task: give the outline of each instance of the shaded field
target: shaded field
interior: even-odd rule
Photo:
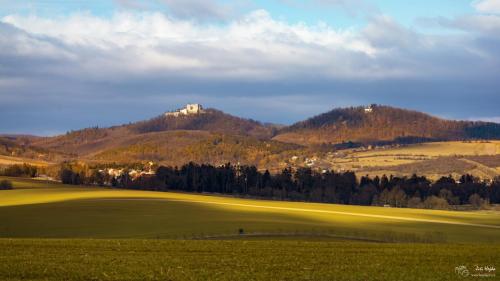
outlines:
[[[0,280],[7,280],[461,280],[460,276],[455,272],[455,268],[462,265],[466,266],[473,275],[475,265],[490,266],[497,266],[500,259],[500,247],[487,245],[427,244],[408,244],[310,241],[254,241],[238,240],[234,241],[106,240],[0,239]],[[496,278],[485,278],[491,280]]]
[[[245,233],[276,233],[325,234],[332,237],[362,239],[391,242],[399,241],[414,242],[471,242],[496,243],[500,242],[500,212],[466,212],[375,207],[244,199],[240,198],[167,192],[157,192],[111,189],[91,187],[73,187],[60,184],[44,183],[22,180],[14,180],[15,190],[0,191],[0,237],[11,238],[15,237],[34,238],[156,238],[185,239],[232,235],[243,229]]]
[[[51,181],[42,179],[30,178],[8,177],[4,176],[0,176],[0,180],[7,180],[11,181],[14,185],[15,190],[16,189],[35,189],[58,188],[67,188],[68,186],[55,181]]]
[[[487,166],[491,168],[497,168],[497,170],[500,166],[500,154],[496,154],[498,155],[492,155],[472,156],[468,156],[467,159],[469,159],[481,164]]]

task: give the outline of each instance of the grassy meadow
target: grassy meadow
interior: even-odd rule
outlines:
[[[189,238],[234,235],[242,228],[246,233],[305,233],[385,241],[420,241],[479,242],[500,242],[500,213],[483,211],[469,212],[391,208],[261,200],[170,192],[158,192],[89,187],[79,187],[28,180],[14,180],[14,190],[0,191],[0,237],[52,238]]]
[[[462,278],[454,271],[457,266],[466,265],[471,271],[475,265],[498,265],[500,254],[497,247],[491,247],[487,245],[425,244],[406,244],[351,242],[267,240],[260,241],[240,240],[223,241],[200,240],[112,240],[8,239],[0,240],[0,279],[5,280],[258,280],[474,280],[474,277]],[[490,281],[495,278],[483,278]]]
[[[0,192],[0,280],[256,280],[456,280],[455,266],[479,264],[498,266],[500,258],[500,213],[492,211],[465,212],[390,208],[260,200],[229,197],[168,192],[155,192],[66,185],[41,181],[11,178],[15,189]]]

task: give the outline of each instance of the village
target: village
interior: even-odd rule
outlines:
[[[126,172],[131,179],[136,179],[143,176],[148,176],[155,175],[155,170],[157,166],[155,163],[150,161],[145,165],[143,169],[137,169],[115,168],[111,168],[99,169],[98,171],[101,175],[106,176],[117,178],[121,177],[122,176],[123,176]]]

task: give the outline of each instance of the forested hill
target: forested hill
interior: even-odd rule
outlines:
[[[171,165],[181,165],[187,162],[196,160],[200,162],[219,164],[227,161],[257,164],[288,150],[295,150],[298,145],[270,141],[273,135],[277,129],[272,125],[265,125],[253,120],[245,119],[230,115],[214,109],[207,109],[201,114],[180,115],[176,117],[163,114],[149,120],[106,128],[89,128],[69,132],[63,135],[52,137],[36,139],[29,144],[35,147],[39,147],[71,155],[81,160],[93,160],[109,162],[145,161],[152,160]]]
[[[306,145],[327,143],[358,142],[367,143],[385,141],[407,141],[411,142],[417,140],[452,140],[475,139],[500,139],[500,124],[484,122],[460,121],[444,120],[424,113],[385,106],[374,106],[368,107],[356,107],[335,109],[282,129],[274,139],[280,141]]]
[[[0,156],[18,157],[41,160],[46,161],[57,161],[62,159],[66,156],[61,154],[61,153],[48,150],[43,148],[29,145],[31,142],[39,138],[34,136],[12,135],[0,135]]]
[[[236,135],[246,135],[261,138],[268,139],[272,137],[275,129],[272,126],[260,124],[262,123],[250,119],[246,119],[230,115],[218,110],[212,109],[208,109],[202,114],[196,114],[176,117],[161,115],[152,119],[128,125],[128,128],[137,133],[144,133],[165,131],[178,130],[195,130],[206,131]]]
[[[5,147],[11,147],[15,144],[23,148],[19,156],[36,158],[49,153],[31,153],[31,151],[50,151],[51,158],[90,160],[111,162],[116,161],[143,161],[152,160],[171,165],[181,165],[189,161],[217,164],[228,162],[238,162],[269,167],[275,167],[285,160],[295,155],[302,156],[302,149],[314,151],[316,146],[302,147],[317,144],[337,144],[345,142],[368,143],[390,142],[405,143],[424,141],[480,139],[500,139],[500,124],[480,122],[458,121],[443,120],[423,113],[384,106],[373,106],[370,111],[363,107],[336,109],[284,128],[271,125],[265,125],[259,122],[230,115],[214,109],[208,109],[200,114],[181,115],[176,117],[163,115],[144,121],[106,128],[90,128],[69,132],[60,136],[41,138],[21,138],[7,139]],[[3,155],[12,155],[11,148],[3,150]]]

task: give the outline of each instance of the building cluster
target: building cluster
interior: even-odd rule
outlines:
[[[128,173],[129,177],[133,179],[136,179],[140,177],[150,175],[155,175],[154,164],[153,162],[149,162],[142,170],[136,169],[113,168],[111,168],[103,169],[99,170],[99,173],[110,176],[111,177],[118,178],[126,173]]]
[[[170,117],[176,117],[190,115],[202,114],[205,113],[205,112],[202,105],[200,104],[187,104],[184,108],[178,109],[174,111],[165,113],[165,116]]]

